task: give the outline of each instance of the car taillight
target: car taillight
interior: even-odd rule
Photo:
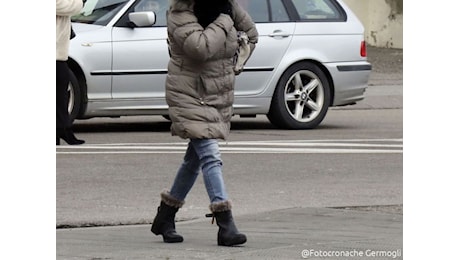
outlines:
[[[361,42],[360,54],[362,57],[366,57],[367,55],[366,46],[366,42],[364,41]]]

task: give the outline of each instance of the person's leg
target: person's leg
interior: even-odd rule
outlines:
[[[60,145],[60,140],[61,138],[66,141],[70,145],[77,145],[82,144],[86,141],[77,139],[74,134],[71,128],[72,125],[69,114],[68,109],[69,96],[68,89],[70,79],[68,66],[67,61],[56,61],[56,145]]]
[[[66,128],[70,126],[70,121],[68,113],[68,92],[67,90],[69,82],[68,66],[66,61],[56,61],[56,128]]]
[[[200,161],[192,145],[191,141],[190,141],[187,148],[184,158],[183,162],[178,171],[169,193],[173,197],[179,200],[183,201],[193,186],[200,171]]]
[[[204,181],[211,203],[209,207],[219,227],[217,238],[218,245],[227,246],[239,245],[244,243],[248,240],[245,235],[239,232],[234,222],[231,209],[232,205],[228,198],[222,174],[222,162],[218,145],[218,141],[214,139],[196,139],[191,141],[201,162]]]
[[[202,173],[203,171],[203,177],[207,192],[211,203],[215,203],[229,200],[226,190],[222,174],[222,165],[223,165],[219,149],[218,142],[216,139],[192,139],[191,142],[201,163]]]
[[[151,228],[151,231],[156,235],[162,235],[164,242],[169,243],[183,242],[183,237],[176,232],[175,227],[175,216],[178,210],[182,207],[185,202],[185,198],[195,182],[200,170],[200,162],[190,142],[185,154],[183,162],[178,171],[170,191],[165,190],[161,194],[161,202]]]

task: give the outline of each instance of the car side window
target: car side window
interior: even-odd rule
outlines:
[[[298,13],[300,20],[312,21],[325,20],[343,20],[344,16],[342,10],[340,10],[336,4],[334,4],[333,0],[291,0],[296,9]]]
[[[161,26],[166,26],[166,11],[168,10],[169,6],[168,0],[141,0],[134,6],[134,10],[135,12],[148,11],[152,11],[155,13],[156,17],[156,21],[154,25],[152,26],[156,27]]]
[[[253,20],[253,21],[257,23],[278,22],[290,21],[288,14],[284,5],[281,0],[236,0],[241,7],[247,11]],[[271,12],[268,11],[271,10]]]
[[[270,0],[270,3],[272,18],[271,20],[275,22],[285,22],[290,21],[288,14],[284,5],[281,0]]]
[[[258,23],[269,22],[268,7],[267,0],[237,0],[238,4],[244,9],[248,12],[254,22]]]

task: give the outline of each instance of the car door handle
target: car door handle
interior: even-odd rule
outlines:
[[[274,30],[273,33],[272,33],[267,36],[272,37],[279,37],[283,38],[291,36],[290,35],[290,34],[281,30]]]

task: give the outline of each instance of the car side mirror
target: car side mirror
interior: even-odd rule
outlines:
[[[137,27],[149,27],[155,24],[156,20],[156,16],[154,12],[150,11],[144,11],[140,12],[135,12],[129,13],[128,17],[129,19],[129,23],[132,28]]]

